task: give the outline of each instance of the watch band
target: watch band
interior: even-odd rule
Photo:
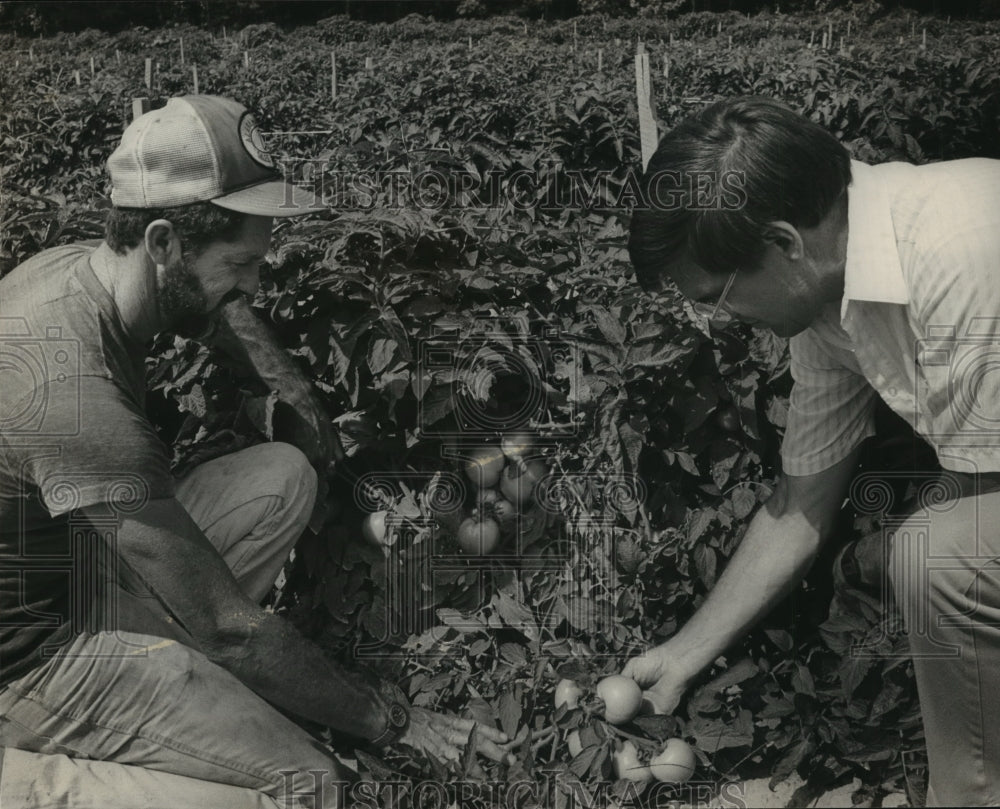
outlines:
[[[378,747],[388,746],[398,740],[405,732],[409,725],[409,705],[403,692],[395,685],[381,680],[377,689],[380,702],[386,717],[386,729],[376,738],[371,740],[371,744]]]

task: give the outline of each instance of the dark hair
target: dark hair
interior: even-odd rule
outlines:
[[[105,223],[105,241],[117,254],[125,254],[127,250],[138,246],[143,242],[148,224],[157,219],[165,219],[171,222],[182,239],[185,253],[196,255],[212,241],[230,241],[236,237],[243,225],[247,215],[220,207],[209,202],[199,202],[187,205],[168,208],[146,209],[111,207]]]
[[[660,289],[672,262],[685,252],[708,273],[719,274],[756,267],[763,251],[762,230],[766,223],[782,219],[797,227],[816,227],[850,183],[850,155],[831,133],[776,100],[759,97],[739,97],[716,102],[679,124],[662,138],[641,180],[645,203],[633,211],[628,249],[639,282],[645,289]],[[666,178],[690,193],[672,197],[674,204],[664,204],[656,186]],[[694,188],[699,202],[691,200]]]

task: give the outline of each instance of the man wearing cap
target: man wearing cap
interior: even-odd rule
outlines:
[[[144,787],[142,806],[275,806],[285,800],[318,806],[340,805],[344,796],[332,786],[353,774],[286,715],[323,724],[378,746],[400,741],[444,757],[458,757],[473,723],[410,707],[398,687],[333,663],[287,622],[259,607],[313,510],[317,477],[303,451],[282,442],[260,445],[202,464],[178,481],[170,475],[169,457],[143,410],[145,348],[159,331],[197,334],[230,352],[303,412],[303,447],[322,470],[327,439],[322,416],[311,407],[309,387],[240,301],[258,285],[258,270],[270,243],[273,218],[319,210],[319,199],[282,181],[264,148],[252,116],[236,102],[209,96],[186,96],[133,121],[109,161],[113,202],[103,243],[51,248],[0,279],[0,351],[3,355],[0,424],[0,748],[6,748],[5,799],[50,804],[59,793],[83,799],[115,777]],[[33,773],[9,772],[17,750],[40,754],[56,781],[38,786]],[[499,760],[504,734],[480,727],[480,751]],[[86,775],[112,763],[126,766],[88,781]],[[89,761],[90,768],[52,767],[52,762]],[[137,798],[123,793],[119,806],[135,806]]]
[[[860,442],[873,434],[876,397],[880,398],[933,446],[943,472],[928,481],[914,513],[854,553],[861,583],[881,585],[883,571],[906,622],[928,748],[930,805],[1000,805],[1000,573],[1000,382],[996,359],[1000,351],[1000,160],[966,159],[916,166],[895,162],[872,167],[851,159],[845,147],[821,127],[770,98],[733,98],[715,103],[665,134],[642,179],[648,202],[632,215],[629,250],[640,284],[655,292],[672,282],[709,319],[738,319],[789,337],[793,386],[782,451],[783,475],[701,608],[670,641],[629,661],[623,672],[647,688],[647,697],[662,711],[672,711],[701,672],[799,583],[829,536],[855,473]],[[671,204],[670,195],[689,178],[699,190],[698,204]]]

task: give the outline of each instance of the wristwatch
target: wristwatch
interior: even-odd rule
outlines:
[[[409,725],[409,704],[404,694],[396,685],[380,680],[376,690],[377,695],[386,719],[386,729],[376,738],[371,740],[371,744],[378,747],[385,747],[397,741],[405,732]]]

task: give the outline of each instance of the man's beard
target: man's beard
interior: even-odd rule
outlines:
[[[167,266],[157,288],[157,299],[162,321],[171,331],[181,335],[198,333],[204,330],[207,313],[207,298],[199,280],[191,271],[189,265],[189,257],[186,253],[177,264]]]

